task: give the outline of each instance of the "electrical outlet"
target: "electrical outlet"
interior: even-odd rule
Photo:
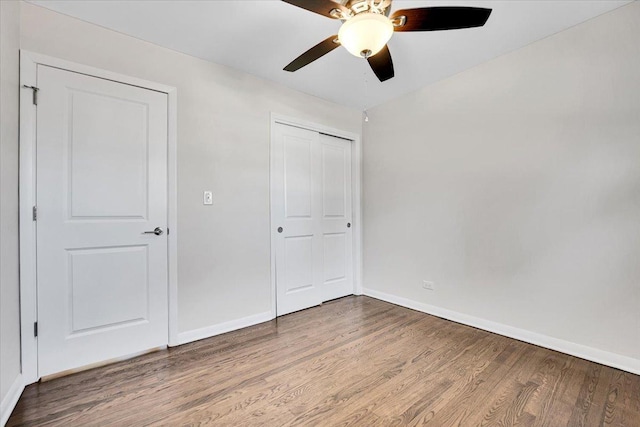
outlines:
[[[212,205],[213,203],[213,199],[212,192],[210,191],[204,191],[203,196],[203,204],[206,205]]]
[[[434,290],[435,288],[435,283],[431,281],[423,280],[423,286],[422,284],[423,289],[430,290]]]

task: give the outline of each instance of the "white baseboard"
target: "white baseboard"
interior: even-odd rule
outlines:
[[[405,298],[365,288],[364,295],[418,311],[477,328],[522,341],[564,353],[584,359],[640,375],[640,359],[633,358],[556,338],[480,318]]]
[[[15,380],[9,389],[6,395],[2,400],[0,404],[0,426],[4,427],[8,420],[20,397],[25,387],[23,380],[22,374],[18,374]]]
[[[273,314],[269,311],[226,322],[221,323],[194,330],[178,333],[178,343],[180,345],[207,338],[247,327],[251,326],[271,320],[274,318]]]

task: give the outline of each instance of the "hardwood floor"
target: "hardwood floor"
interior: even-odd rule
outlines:
[[[365,297],[348,297],[246,329],[27,387],[7,425],[122,426],[160,425],[273,426],[304,425],[335,426],[359,425],[366,426],[408,425],[449,426],[640,426],[640,376],[625,372]]]

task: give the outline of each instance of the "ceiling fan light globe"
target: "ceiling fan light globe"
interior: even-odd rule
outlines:
[[[338,36],[341,45],[345,47],[350,53],[358,57],[363,57],[372,56],[379,52],[387,43],[393,34],[394,28],[391,22],[386,16],[375,13],[367,12],[356,15],[343,23],[339,31]],[[368,55],[362,54],[367,51]]]

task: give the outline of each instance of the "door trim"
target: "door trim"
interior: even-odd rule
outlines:
[[[362,268],[362,205],[361,201],[362,183],[362,149],[361,136],[355,133],[344,131],[272,112],[270,119],[270,179],[269,183],[270,201],[270,242],[271,262],[270,266],[271,294],[271,308],[272,318],[277,317],[276,304],[277,295],[276,282],[276,270],[275,257],[276,253],[275,230],[277,226],[274,221],[274,204],[272,186],[275,171],[274,162],[273,142],[275,138],[275,125],[280,124],[297,127],[330,135],[352,141],[351,150],[352,209],[353,237],[353,294],[358,295],[363,295]]]
[[[25,386],[40,380],[38,372],[38,353],[37,340],[34,336],[34,323],[37,319],[36,242],[36,224],[32,218],[32,209],[36,200],[36,170],[35,165],[36,143],[36,109],[32,101],[32,90],[22,86],[37,86],[37,65],[44,65],[81,74],[139,87],[168,94],[168,125],[168,162],[167,174],[168,184],[168,204],[167,208],[169,233],[168,238],[168,313],[169,317],[168,332],[168,346],[178,345],[178,311],[177,238],[178,234],[177,221],[177,88],[128,76],[24,50],[20,50],[20,123],[19,180],[20,288],[21,351],[22,373]]]

